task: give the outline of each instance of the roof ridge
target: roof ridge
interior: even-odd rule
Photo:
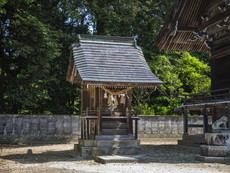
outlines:
[[[112,36],[100,35],[92,35],[82,34],[78,34],[78,36],[77,41],[80,42],[84,40],[84,41],[86,40],[95,41],[110,42],[126,43],[131,43],[135,44],[136,41],[135,38],[129,37]]]

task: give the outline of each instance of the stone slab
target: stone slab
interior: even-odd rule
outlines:
[[[230,145],[230,133],[206,133],[205,136],[206,143],[209,145],[217,145],[221,146],[226,145]]]
[[[222,157],[230,157],[230,146],[220,146],[204,145],[199,146],[201,147],[201,155],[203,156],[207,156]]]
[[[97,156],[95,159],[95,161],[101,163],[105,164],[110,163],[128,163],[145,162],[152,162],[157,160],[156,158],[144,155],[113,155],[111,156]]]
[[[207,156],[203,156],[197,155],[199,156],[195,156],[195,160],[208,163],[230,163],[230,157],[215,157]]]

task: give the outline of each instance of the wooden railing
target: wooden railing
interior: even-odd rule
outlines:
[[[209,131],[208,116],[207,117],[208,112],[207,111],[209,108],[218,107],[222,106],[227,107],[229,113],[228,117],[229,115],[229,128],[230,126],[230,88],[226,88],[226,89],[213,90],[209,92],[204,92],[196,94],[184,95],[183,104],[184,122],[184,134],[188,134],[188,128],[191,127],[203,127],[203,132],[205,133]],[[199,110],[202,112],[203,118],[203,124],[201,125],[188,124],[188,110]]]
[[[213,90],[209,92],[204,92],[196,94],[184,95],[183,101],[183,105],[190,105],[204,103],[214,103],[221,102],[230,101],[230,88],[226,88],[226,89]]]
[[[86,139],[95,138],[95,135],[98,135],[100,130],[99,131],[100,126],[99,117],[98,119],[98,114],[100,113],[98,109],[96,110],[89,110],[87,107],[86,110],[81,112],[81,139]]]
[[[137,140],[138,132],[138,123],[139,117],[135,116],[130,112],[126,112],[126,116],[117,117],[107,116],[102,117],[100,112],[99,109],[95,110],[89,110],[88,108],[84,111],[82,111],[81,116],[81,139],[95,139],[96,134],[97,135],[100,135],[103,118],[106,119],[110,118],[113,119],[113,118],[116,119],[122,118],[123,119],[127,119],[127,123],[128,129],[129,134],[130,134],[134,135]]]

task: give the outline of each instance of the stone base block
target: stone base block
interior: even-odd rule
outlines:
[[[83,146],[88,146],[89,148],[89,146],[93,147],[95,142],[95,140],[91,140],[79,139],[79,144]]]
[[[206,133],[205,136],[206,143],[209,145],[214,145],[225,146],[230,144],[230,133],[228,132],[224,132],[220,133]]]
[[[200,148],[201,150],[201,155],[203,156],[207,156],[222,157],[230,157],[230,146],[218,146],[204,145],[199,146],[202,148]]]
[[[208,163],[228,163],[229,165],[230,161],[230,157],[218,157],[204,156],[195,156],[195,160]]]
[[[136,146],[134,147],[128,147],[124,148],[116,147],[106,147],[108,148],[102,147],[94,147],[91,152],[92,157],[95,158],[96,156],[105,155],[135,155],[142,154],[142,148],[140,146]]]
[[[113,155],[111,156],[97,156],[95,159],[96,162],[103,163],[103,164],[110,163],[132,163],[141,162],[143,163],[155,161],[158,159],[156,158],[155,158],[143,155]]]
[[[74,154],[79,155],[84,158],[88,158],[88,159],[92,158],[91,153],[93,147],[86,147],[79,144],[74,144]]]

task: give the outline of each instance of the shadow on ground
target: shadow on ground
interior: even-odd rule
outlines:
[[[65,162],[74,161],[83,161],[84,159],[78,156],[76,156],[73,154],[73,150],[63,150],[61,151],[49,151],[41,153],[35,154],[31,154],[28,152],[29,154],[14,154],[2,156],[0,156],[1,159],[11,160],[17,162],[25,164],[38,163],[52,162],[55,161],[55,162],[62,161],[60,162],[67,161]]]
[[[201,163],[198,161],[194,160],[195,155],[199,155],[199,149],[197,148],[186,147],[177,145],[141,145],[143,149],[143,154],[152,158],[152,159],[147,160],[141,162],[148,163],[152,162],[155,163],[168,163],[172,164],[185,163]],[[38,163],[53,162],[69,162],[75,161],[79,162],[87,160],[79,156],[74,155],[74,153],[72,149],[71,150],[53,151],[47,151],[39,153],[34,153],[33,155],[33,146],[31,146],[32,152],[30,151],[28,153],[22,154],[4,154],[4,156],[0,156],[1,159],[11,160],[17,162],[24,164]]]

